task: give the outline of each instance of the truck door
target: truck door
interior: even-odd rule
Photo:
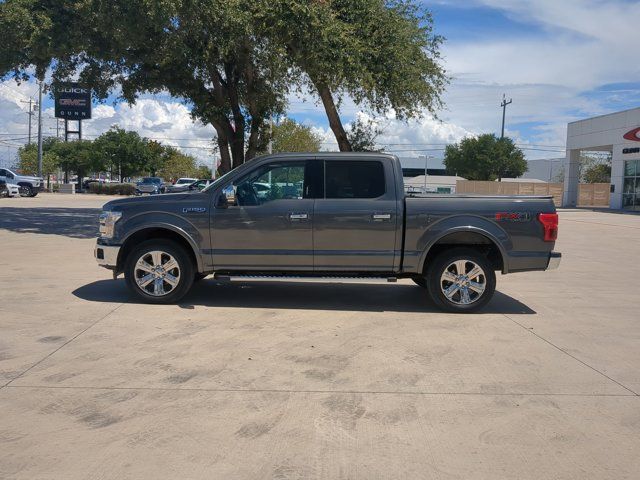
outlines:
[[[212,260],[216,270],[247,270],[264,271],[299,270],[311,271],[313,267],[313,253],[312,234],[314,198],[316,194],[312,180],[313,161],[274,161],[258,167],[232,183],[223,187],[212,217]]]
[[[325,198],[318,198],[315,203],[313,232],[314,242],[314,271],[355,271],[392,272],[396,253],[396,231],[401,225],[399,215],[391,162],[373,159],[326,159],[324,163],[325,169]]]

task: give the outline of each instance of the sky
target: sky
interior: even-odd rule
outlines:
[[[503,94],[514,101],[507,107],[506,134],[514,138],[529,159],[563,157],[567,122],[640,106],[640,64],[635,53],[640,45],[640,1],[618,0],[435,0],[420,2],[433,13],[436,33],[446,38],[442,48],[442,63],[452,80],[444,96],[445,107],[437,113],[438,121],[430,116],[404,123],[395,119],[392,113],[372,119],[384,130],[377,142],[387,150],[404,157],[430,155],[441,158],[445,144],[454,143],[465,137],[485,133],[500,133],[502,111],[500,104]],[[94,138],[114,124],[175,146],[198,157],[205,164],[213,161],[210,146],[215,133],[211,127],[192,121],[187,107],[180,100],[164,95],[145,95],[134,105],[108,103],[94,106],[93,119],[83,124],[85,138]],[[17,85],[12,81],[0,82],[0,163],[6,164],[27,137],[28,97],[37,98],[37,87],[32,83]],[[336,146],[321,105],[313,96],[291,96],[287,115],[313,128],[324,137],[323,149],[334,150]],[[46,97],[44,103],[44,135],[56,135],[52,101]],[[349,123],[359,116],[370,117],[346,98],[341,107],[342,121]]]

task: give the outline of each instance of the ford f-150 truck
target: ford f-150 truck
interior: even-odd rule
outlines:
[[[432,300],[445,311],[467,312],[479,309],[491,299],[496,285],[495,272],[510,273],[557,268],[561,255],[553,250],[558,230],[558,217],[551,197],[533,196],[405,195],[400,161],[393,155],[374,153],[295,153],[259,157],[222,176],[200,192],[116,200],[106,204],[100,218],[100,233],[94,253],[98,263],[117,275],[123,272],[128,286],[140,299],[152,303],[175,303],[187,293],[194,282],[212,273],[218,280],[249,276],[290,277],[352,277],[409,278],[425,289]]]

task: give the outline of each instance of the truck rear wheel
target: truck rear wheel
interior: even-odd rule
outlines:
[[[436,305],[447,311],[457,313],[469,313],[480,309],[490,301],[495,291],[496,279],[493,266],[484,255],[471,248],[456,248],[443,252],[435,258],[427,270],[427,288],[430,296]]]
[[[193,284],[195,273],[193,262],[182,246],[170,240],[148,240],[136,247],[127,257],[124,268],[125,277],[128,287],[135,293],[137,297],[148,303],[164,304],[177,302],[187,293]]]

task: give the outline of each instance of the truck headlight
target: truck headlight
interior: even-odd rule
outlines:
[[[101,238],[112,238],[114,234],[115,225],[118,220],[122,217],[122,212],[118,211],[103,211],[100,215],[99,219],[100,225],[99,230]]]

